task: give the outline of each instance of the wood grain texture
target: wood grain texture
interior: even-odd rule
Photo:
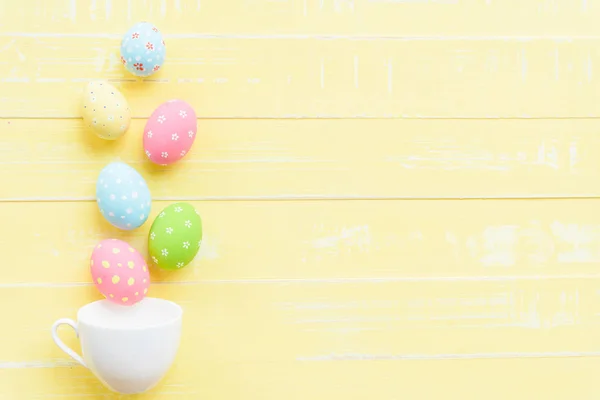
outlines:
[[[539,396],[549,400],[567,400],[575,398],[593,398],[598,389],[594,380],[600,359],[596,358],[554,358],[478,360],[447,360],[406,362],[398,360],[382,361],[368,360],[358,361],[271,363],[255,363],[203,362],[199,368],[196,364],[175,365],[161,387],[137,398],[160,400],[195,400],[199,398],[231,399],[238,398],[277,399],[283,398],[297,400],[308,398],[326,399],[340,397],[353,400],[361,400],[374,396],[383,400],[396,400],[398,392],[411,399],[434,398],[442,394],[459,394],[461,399],[472,400],[486,399],[499,400],[516,397],[531,398]],[[133,396],[110,396],[89,373],[83,369],[63,366],[50,368],[8,369],[0,377],[0,383],[6,390],[3,400],[25,400],[41,398],[91,399],[134,398]]]
[[[595,100],[600,84],[594,77],[600,73],[598,39],[576,39],[572,40],[507,38],[419,38],[383,39],[252,37],[208,37],[192,34],[169,40],[167,54],[169,60],[159,72],[146,79],[137,79],[128,74],[120,63],[119,37],[89,37],[82,35],[21,36],[8,34],[0,38],[0,117],[42,117],[79,118],[78,107],[85,82],[91,79],[107,79],[118,82],[136,117],[147,117],[161,103],[172,98],[180,98],[191,103],[201,118],[528,118],[599,117],[600,103]]]
[[[175,300],[185,309],[182,344],[174,367],[156,389],[136,399],[295,400],[351,399],[586,400],[600,396],[595,376],[600,364],[600,175],[599,28],[600,2],[587,0],[118,0],[0,0],[0,308],[4,322],[0,344],[0,400],[125,399],[133,397],[112,395],[89,372],[75,364],[51,342],[50,326],[59,317],[75,317],[78,307],[101,297],[90,281],[88,262],[94,244],[107,237],[125,239],[144,254],[150,221],[170,202],[187,199],[201,212],[205,236],[199,256],[189,267],[172,274],[152,269],[150,295]],[[119,159],[137,168],[148,182],[155,202],[148,223],[133,232],[118,231],[101,218],[94,201],[96,177],[102,166]],[[157,105],[175,97],[192,103],[199,116],[199,137],[185,161],[165,169],[152,166],[144,158],[140,139],[146,118]],[[83,128],[77,108],[83,86],[91,79],[109,79],[125,93],[135,117],[128,135],[114,143],[99,141]],[[152,21],[165,33],[168,61],[159,73],[144,81],[127,74],[119,63],[120,36],[141,19]],[[67,344],[78,347],[73,333],[61,330]]]
[[[219,1],[199,0],[29,0],[21,3],[3,2],[0,6],[0,24],[7,32],[120,34],[138,20],[151,20],[167,32],[184,33],[282,34],[379,35],[503,35],[600,35],[597,21],[600,16],[600,7],[595,1],[585,0],[436,0],[432,1],[422,0],[235,0]]]
[[[600,259],[600,216],[596,211],[600,205],[599,200],[540,200],[424,201],[286,201],[191,202],[202,215],[205,238],[198,257],[191,265],[177,272],[163,274],[152,270],[154,282],[255,281],[279,281],[283,284],[296,280],[354,280],[361,282],[405,280],[442,282],[499,280],[507,282],[523,279],[536,286],[536,280],[578,278],[599,279],[598,266]],[[26,267],[0,268],[0,287],[84,283],[90,285],[89,258],[94,245],[102,239],[116,237],[127,241],[146,255],[149,226],[158,213],[171,202],[154,201],[148,222],[139,229],[129,232],[120,231],[104,221],[94,202],[28,202],[4,203],[0,209],[0,220],[5,221],[6,228],[0,231],[0,244],[3,248],[3,261],[9,265]]]
[[[84,129],[80,120],[45,120],[13,119],[0,121],[4,139],[0,147],[0,200],[94,200],[97,174],[108,162],[120,159],[135,167],[145,177],[155,199],[185,198],[198,200],[277,199],[496,198],[585,197],[600,195],[600,159],[594,149],[600,148],[600,121],[591,119],[579,120],[228,120],[200,120],[198,141],[184,160],[168,168],[157,167],[148,162],[141,145],[145,120],[134,120],[125,137],[116,142],[103,141]]]
[[[281,391],[283,382],[300,386],[324,383],[311,370],[326,374],[329,384],[309,390],[305,395],[325,390],[332,395],[345,395],[348,389],[347,378],[352,370],[368,387],[378,382],[368,375],[363,375],[369,367],[381,370],[379,374],[397,373],[397,380],[406,378],[406,370],[431,368],[434,376],[451,374],[459,365],[500,366],[536,364],[552,373],[552,366],[562,365],[597,366],[598,307],[580,307],[585,304],[598,303],[598,282],[579,280],[570,283],[546,282],[533,286],[521,283],[465,283],[450,285],[443,283],[420,284],[406,283],[307,283],[246,285],[236,284],[202,285],[152,285],[151,294],[174,300],[183,306],[185,317],[181,352],[170,375],[155,391],[159,393],[189,395],[212,388],[218,396],[230,396],[221,387],[228,378],[248,381],[237,389],[244,394],[253,387],[258,391],[274,385],[272,396]],[[29,302],[27,310],[14,309],[7,316],[13,322],[4,329],[4,338],[15,340],[13,345],[3,351],[3,357],[11,362],[0,363],[5,370],[0,377],[0,388],[16,377],[44,376],[35,369],[57,368],[56,373],[68,382],[67,373],[60,371],[69,367],[70,375],[78,384],[65,393],[73,397],[103,393],[96,382],[53,346],[48,346],[48,327],[55,318],[74,315],[78,307],[99,297],[92,288],[18,288],[1,290],[0,299],[4,302]],[[58,382],[45,384],[48,395],[66,390]],[[380,388],[381,398],[394,398],[395,385]],[[198,380],[209,379],[220,370],[225,381],[200,384]],[[62,334],[69,345],[76,347],[75,336],[65,330]],[[440,378],[440,382],[455,382],[461,374],[448,378]],[[365,387],[362,395],[376,389]],[[475,391],[481,397],[484,386]],[[29,373],[20,372],[32,366]]]

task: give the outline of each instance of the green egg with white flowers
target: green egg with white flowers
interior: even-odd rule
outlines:
[[[156,217],[149,231],[148,244],[149,254],[154,264],[160,268],[166,270],[176,270],[184,267],[191,263],[196,256],[201,246],[202,238],[202,223],[200,215],[197,211],[191,204],[184,202],[178,202],[165,207]]]

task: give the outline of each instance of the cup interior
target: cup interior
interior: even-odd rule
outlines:
[[[175,322],[181,318],[183,312],[180,306],[173,302],[167,300],[156,298],[146,297],[141,301],[131,306],[126,306],[113,303],[105,299],[93,302],[82,307],[78,312],[78,323],[109,329],[124,329],[128,330],[137,329],[146,329],[160,326]]]

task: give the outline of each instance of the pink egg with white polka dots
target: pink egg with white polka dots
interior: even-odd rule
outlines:
[[[171,164],[183,158],[190,150],[194,142],[197,131],[197,121],[195,112],[189,104],[181,100],[170,100],[157,107],[148,120],[145,126],[143,137],[143,146],[147,157],[154,163],[161,165],[166,165]]]
[[[140,301],[146,296],[150,283],[148,266],[140,253],[126,242],[116,239],[106,239],[97,244],[92,253],[90,261],[90,270],[95,286],[109,301],[126,306],[130,306]]]

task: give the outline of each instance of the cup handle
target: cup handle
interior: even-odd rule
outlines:
[[[58,335],[58,327],[63,324],[69,325],[75,332],[78,338],[79,334],[77,327],[77,322],[67,318],[63,318],[58,320],[53,324],[52,329],[52,337],[57,346],[76,361],[83,366],[87,368],[87,367],[81,356],[71,349],[62,341]]]

